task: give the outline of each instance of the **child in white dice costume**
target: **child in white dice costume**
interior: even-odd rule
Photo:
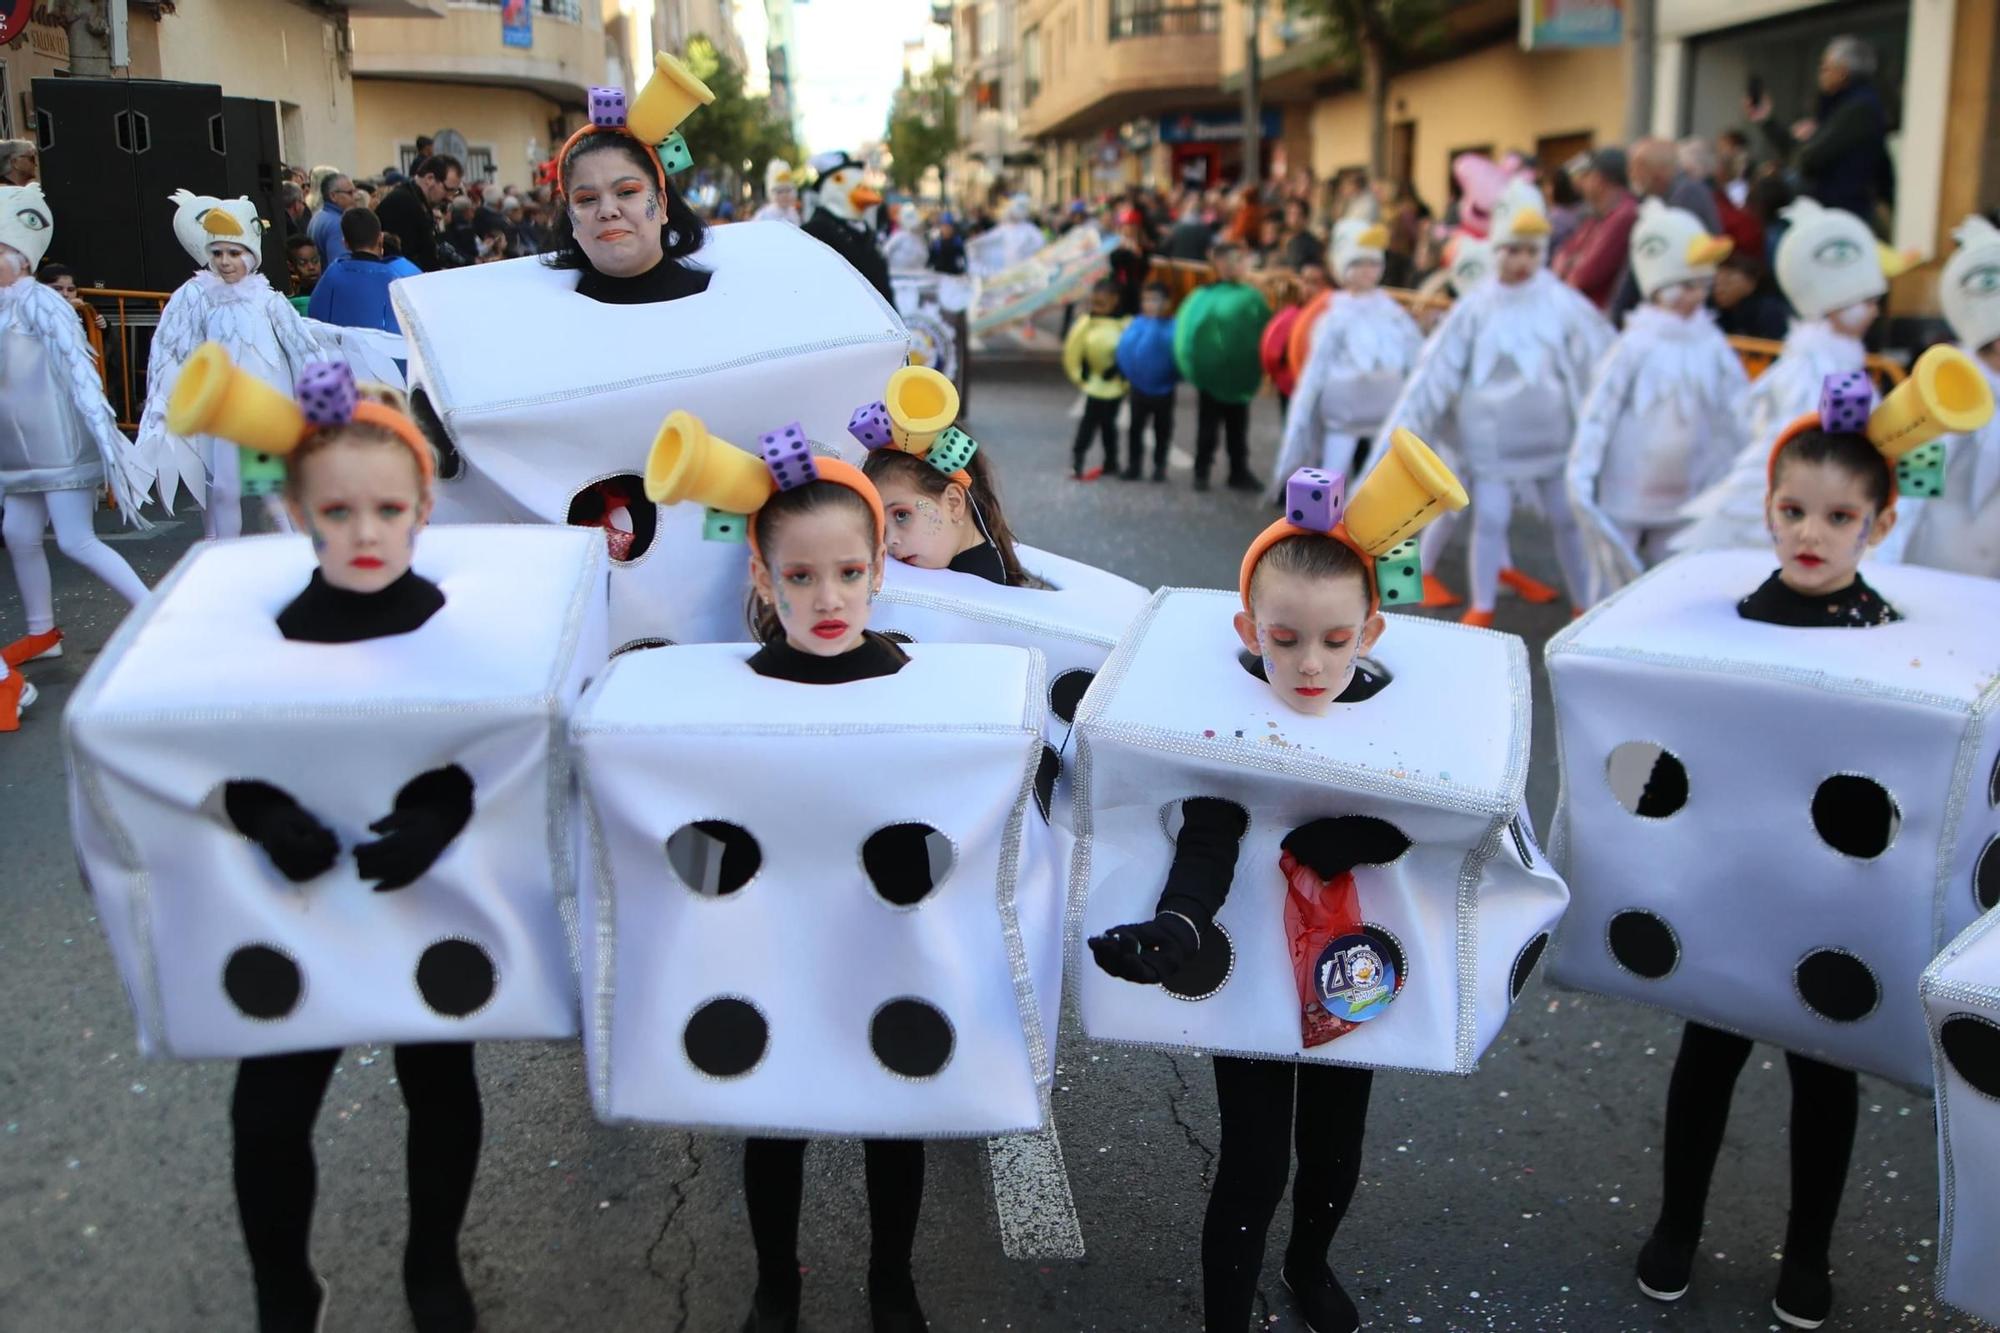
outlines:
[[[61,631],[56,627],[50,572],[43,546],[44,531],[53,524],[59,549],[135,605],[147,591],[131,567],[94,534],[97,489],[108,486],[128,524],[148,526],[139,515],[151,479],[136,451],[118,430],[81,324],[67,303],[33,276],[53,236],[54,220],[38,183],[23,187],[0,186],[0,493],[6,496],[4,538],[22,596],[27,634],[0,651],[0,729],[12,729],[20,705],[27,700],[23,678],[11,669],[26,662],[60,655]]]
[[[1249,1326],[1269,1226],[1297,1151],[1293,1225],[1282,1274],[1316,1333],[1351,1333],[1360,1326],[1356,1308],[1328,1267],[1328,1251],[1357,1186],[1373,1069],[1217,1054],[1213,1058],[1221,1123],[1217,1170],[1203,1228],[1204,1326],[1208,1333],[1240,1333]],[[1405,433],[1393,448],[1397,457],[1373,474],[1341,514],[1336,481],[1317,470],[1302,470],[1288,484],[1288,514],[1254,539],[1239,570],[1242,609],[1234,619],[1247,664],[1286,708],[1311,717],[1372,698],[1390,683],[1363,661],[1384,632],[1376,560],[1388,531],[1400,542],[1445,509],[1465,506],[1464,491],[1433,453]],[[1315,818],[1286,837],[1278,868],[1288,888],[1286,919],[1295,971],[1301,976],[1301,1021],[1307,1046],[1334,1040],[1386,1009],[1403,980],[1364,939],[1352,867],[1395,861],[1411,844],[1391,823],[1370,817]],[[1170,986],[1210,966],[1216,919],[1238,876],[1238,849],[1250,819],[1233,801],[1193,795],[1183,800],[1174,856],[1153,920],[1114,927],[1088,940],[1097,967],[1126,982]],[[1354,976],[1342,999],[1303,997],[1322,947],[1356,941]],[[1406,463],[1423,488],[1393,495]],[[1271,867],[1243,867],[1243,873],[1269,874]]]
[[[259,271],[265,225],[250,199],[223,200],[182,190],[175,191],[174,236],[201,268],[173,294],[162,311],[148,359],[146,403],[139,424],[137,447],[155,473],[160,501],[171,514],[177,490],[183,485],[204,511],[204,536],[235,537],[242,533],[241,499],[248,493],[260,497],[269,522],[279,531],[291,531],[276,465],[266,458],[245,478],[243,451],[211,436],[191,440],[171,430],[167,422],[168,402],[183,365],[201,342],[220,342],[233,362],[288,395],[307,363],[333,357],[353,362],[361,379],[401,386],[393,350],[401,340],[374,330],[345,329],[304,318]]]
[[[445,594],[410,568],[416,540],[432,508],[433,453],[393,389],[356,385],[345,363],[319,362],[300,367],[300,406],[273,406],[274,428],[256,446],[280,454],[285,436],[296,441],[286,461],[284,498],[299,529],[310,535],[320,564],[306,588],[276,618],[285,639],[337,646],[414,632],[445,606]],[[325,1049],[256,1056],[241,1060],[232,1103],[235,1190],[255,1281],[260,1333],[304,1333],[322,1326],[329,1289],[311,1266],[310,1235],[315,1189],[312,1127],[341,1051]],[[395,1045],[395,1073],[410,1115],[408,1160],[410,1227],[402,1271],[418,1333],[470,1333],[478,1321],[460,1266],[457,1243],[481,1149],[482,1111],[470,1041]],[[473,816],[473,779],[456,763],[417,775],[397,793],[393,814],[373,826],[380,839],[353,848],[356,867],[380,894],[403,890],[426,874]],[[263,781],[229,781],[222,790],[224,815],[302,893],[334,865],[342,853],[337,835],[286,791]],[[233,373],[220,344],[206,343],[189,358],[167,422],[177,436],[213,429],[252,438],[239,420],[223,425],[210,416],[218,396],[199,393]],[[232,963],[223,980],[244,1012],[283,1012],[301,983],[268,949],[273,967]]]
[[[1737,606],[1742,619],[1789,627],[1866,629],[1902,618],[1857,572],[1862,557],[1896,527],[1897,475],[1885,451],[1898,430],[1890,421],[1908,405],[1890,402],[1870,415],[1874,397],[1864,375],[1855,370],[1825,381],[1821,411],[1798,418],[1782,431],[1766,457],[1766,521],[1781,567]],[[1637,1279],[1644,1294],[1670,1302],[1686,1293],[1735,1084],[1753,1045],[1751,1039],[1690,1020],[1669,1086],[1663,1159],[1664,1204],[1652,1234],[1637,1260]],[[1830,1250],[1832,1231],[1851,1155],[1857,1119],[1857,1083],[1854,1071],[1787,1050],[1792,1089],[1791,1206],[1773,1309],[1782,1324],[1817,1329],[1831,1314]],[[1879,854],[1893,836],[1883,822],[1895,817],[1851,787],[1824,787],[1814,804],[1814,824],[1838,832],[1835,849],[1859,858]],[[1664,819],[1688,800],[1685,769],[1658,760],[1632,813]],[[1980,405],[1960,406],[1970,416],[1991,417],[1991,395]],[[1962,384],[1977,373],[1962,361],[1947,373]]]
[[[1423,438],[1440,431],[1461,448],[1472,499],[1471,605],[1462,622],[1490,627],[1501,581],[1537,601],[1552,598],[1545,587],[1507,568],[1508,533],[1517,487],[1533,495],[1548,519],[1572,601],[1583,597],[1585,574],[1581,537],[1567,497],[1562,471],[1594,367],[1612,338],[1612,329],[1587,301],[1548,272],[1545,263],[1550,227],[1542,201],[1532,187],[1517,182],[1500,198],[1488,238],[1495,255],[1497,279],[1459,298],[1433,336],[1378,437],[1403,427]]]
[[[1778,246],[1774,267],[1778,285],[1795,314],[1778,358],[1753,382],[1737,411],[1746,439],[1729,471],[1691,501],[1683,513],[1690,522],[1669,541],[1673,551],[1762,546],[1767,540],[1764,508],[1767,463],[1776,437],[1796,418],[1815,409],[1826,376],[1865,369],[1866,350],[1860,340],[1878,316],[1889,279],[1906,264],[1883,248],[1859,217],[1802,198],[1783,212],[1789,226]]]
[[[1717,265],[1732,248],[1729,239],[1709,236],[1695,215],[1648,199],[1642,207],[1630,241],[1630,260],[1644,303],[1633,310],[1612,349],[1598,366],[1570,452],[1567,481],[1589,553],[1590,583],[1583,602],[1593,604],[1665,557],[1667,542],[1687,501],[1726,471],[1743,445],[1737,406],[1750,381],[1705,305]]]

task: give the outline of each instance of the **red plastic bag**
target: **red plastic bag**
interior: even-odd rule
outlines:
[[[1308,1048],[1329,1043],[1382,1013],[1401,988],[1404,979],[1376,940],[1364,932],[1355,882],[1351,871],[1326,881],[1287,851],[1281,853],[1280,866],[1287,883],[1285,922],[1300,1005],[1302,1044]]]

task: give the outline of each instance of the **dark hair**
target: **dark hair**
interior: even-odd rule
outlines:
[[[293,235],[288,241],[286,247],[288,252],[298,250],[302,248],[311,248],[317,251],[317,246],[310,236],[303,233]]]
[[[993,471],[983,451],[975,453],[965,469],[971,480],[968,496],[976,511],[975,516],[1000,557],[1008,586],[1041,586],[1020,564],[1014,536],[1006,519],[993,480]],[[864,473],[871,481],[903,480],[933,498],[941,496],[954,481],[921,458],[897,449],[872,450],[862,464]]]
[[[63,264],[51,261],[43,264],[38,271],[37,276],[39,281],[46,285],[52,285],[62,277],[75,277],[73,270]]]
[[[349,250],[372,250],[383,237],[383,230],[377,214],[369,207],[358,205],[345,210],[340,216],[340,229],[343,240]]]
[[[1114,279],[1108,277],[1097,280],[1092,287],[1092,295],[1107,294],[1115,298],[1122,296],[1122,291],[1118,282]]]
[[[1733,270],[1742,274],[1754,283],[1762,283],[1766,273],[1766,267],[1762,256],[1752,251],[1734,250],[1720,262],[1719,267]]]
[[[836,482],[819,480],[773,494],[751,519],[751,528],[756,540],[756,550],[769,554],[776,534],[789,518],[828,508],[846,507],[858,515],[871,537],[871,561],[877,545],[873,514],[865,500],[852,488]],[[748,599],[746,616],[756,642],[773,643],[784,635],[774,606],[761,602],[753,588]],[[778,571],[768,570],[775,583]]]
[[[1889,462],[1864,435],[1811,428],[1803,431],[1780,448],[1772,468],[1773,490],[1787,463],[1795,462],[1831,464],[1860,482],[1878,513],[1889,504],[1896,483]]]
[[[1257,580],[1267,572],[1287,573],[1310,579],[1357,578],[1362,582],[1364,593],[1372,598],[1374,591],[1368,568],[1360,556],[1344,542],[1329,536],[1307,533],[1280,539],[1273,544],[1258,563],[1252,577],[1251,586],[1253,609]]]
[[[671,261],[697,252],[706,240],[706,225],[669,180],[664,187],[663,257]],[[562,159],[560,178],[567,181],[578,161],[596,151],[619,150],[650,182],[658,179],[653,158],[639,141],[625,134],[602,133],[585,135]],[[557,196],[553,229],[555,247],[544,261],[551,268],[566,270],[589,270],[593,267],[576,240],[566,194]]]
[[[1211,262],[1218,261],[1226,257],[1242,257],[1247,251],[1242,244],[1232,241],[1220,241],[1212,246],[1210,253]]]
[[[409,176],[411,180],[428,175],[442,181],[453,171],[458,171],[463,176],[463,166],[456,158],[449,155],[435,154],[423,158],[415,163],[410,170]]]
[[[1796,193],[1781,174],[1776,173],[1754,180],[1746,197],[1745,210],[1767,226],[1777,219],[1782,210],[1797,199]]]
[[[1171,302],[1172,298],[1172,290],[1165,282],[1157,280],[1149,280],[1143,286],[1142,293],[1156,293]]]

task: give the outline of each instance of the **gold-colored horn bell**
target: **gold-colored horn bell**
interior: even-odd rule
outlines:
[[[1892,462],[1942,435],[1967,433],[1983,427],[1995,413],[1995,398],[1985,374],[1961,349],[1940,344],[1921,354],[1907,379],[1895,389],[1871,412],[1866,429],[1867,438]]]
[[[1399,428],[1392,434],[1389,452],[1348,499],[1343,518],[1349,538],[1368,555],[1380,557],[1445,512],[1464,509],[1470,501],[1462,484],[1431,448],[1408,430]]]
[[[297,403],[287,394],[233,364],[222,344],[211,341],[203,343],[184,363],[168,400],[167,429],[178,435],[210,434],[226,439],[246,449],[276,455],[290,454],[305,433],[306,421]]]
[[[890,415],[892,437],[899,448],[920,456],[926,453],[938,436],[956,420],[960,405],[959,393],[951,380],[936,370],[922,366],[907,366],[892,373],[883,399]]]
[[[742,514],[755,513],[776,489],[776,483],[762,459],[710,433],[700,419],[685,411],[675,411],[666,418],[649,452],[643,478],[647,498],[660,505],[695,500],[713,509]]]
[[[626,128],[644,143],[657,143],[667,138],[696,108],[713,102],[715,94],[678,59],[665,52],[657,52],[655,59],[655,71],[628,109]]]

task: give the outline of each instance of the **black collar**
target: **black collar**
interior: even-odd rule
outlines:
[[[1005,587],[1009,582],[1005,565],[996,547],[989,541],[982,542],[954,556],[947,566],[951,571],[972,574]]]
[[[818,685],[839,684],[892,675],[910,660],[896,643],[873,631],[866,631],[860,644],[839,656],[825,657],[802,652],[780,637],[764,645],[749,660],[750,667],[760,675],[798,683]]]
[[[443,591],[411,570],[377,593],[360,593],[334,588],[316,568],[306,588],[277,615],[277,626],[288,640],[323,643],[349,643],[407,633],[419,628],[446,603]]]
[[[1360,703],[1372,698],[1392,683],[1392,676],[1368,659],[1356,662],[1352,676],[1348,684],[1334,702],[1345,703]],[[1269,683],[1261,659],[1247,650],[1238,653],[1240,665],[1257,679]]]
[[[586,265],[576,290],[578,294],[606,304],[635,305],[661,303],[696,295],[706,291],[712,277],[709,271],[689,266],[673,259],[664,258],[652,268],[632,277],[612,277]]]
[[[1808,596],[1792,589],[1774,572],[1760,587],[1737,603],[1741,618],[1787,627],[1818,628],[1822,627],[1863,628],[1898,622],[1903,617],[1858,575],[1846,590],[1822,596]]]

